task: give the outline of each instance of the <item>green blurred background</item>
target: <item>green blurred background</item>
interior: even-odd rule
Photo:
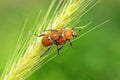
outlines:
[[[30,77],[26,80],[120,80],[120,0],[103,0],[85,15],[82,19],[81,25],[82,24],[91,20],[93,23],[93,27],[95,24],[99,24],[99,23],[108,19],[112,19],[110,20],[112,21],[102,26],[91,32],[85,36],[74,42],[73,43],[73,47],[67,49],[64,53],[59,56],[58,56],[46,64],[39,70],[36,72]],[[10,53],[12,48],[14,48],[19,34],[22,28],[22,26],[26,17],[28,18],[28,26],[30,26],[26,29],[26,33],[32,26],[33,24],[36,16],[41,8],[42,12],[41,18],[45,14],[48,8],[50,3],[53,0],[0,0],[0,75],[1,75],[7,61],[9,55],[11,55]]]

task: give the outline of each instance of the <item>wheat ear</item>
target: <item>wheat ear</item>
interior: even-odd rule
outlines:
[[[15,54],[8,63],[0,79],[1,80],[24,80],[37,70],[43,65],[51,59],[52,59],[55,54],[56,53],[52,53],[57,49],[54,49],[54,47],[42,57],[40,57],[41,54],[46,51],[47,48],[42,45],[41,40],[43,38],[34,36],[35,33],[38,34],[44,33],[44,30],[49,29],[57,29],[66,28],[70,28],[77,25],[80,21],[81,17],[88,12],[91,8],[95,6],[99,1],[95,4],[92,7],[89,6],[92,1],[93,0],[59,0],[58,5],[54,11],[54,13],[51,12],[51,10],[52,10],[54,5],[56,2],[57,1],[53,0],[43,20],[43,22],[39,22],[39,19],[41,11],[39,13],[32,28],[27,35],[27,37],[24,33],[24,28],[27,24],[27,18],[25,21],[23,29],[19,39],[18,40],[17,47],[14,51]],[[50,16],[51,15],[48,15],[52,13],[53,14],[51,18]],[[88,10],[85,9],[89,7],[90,7]]]

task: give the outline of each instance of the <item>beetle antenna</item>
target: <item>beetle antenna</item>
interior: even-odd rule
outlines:
[[[34,33],[35,36],[40,37],[44,36],[46,34],[39,34],[41,35],[35,34]]]

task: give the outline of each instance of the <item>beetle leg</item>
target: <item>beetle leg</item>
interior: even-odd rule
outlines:
[[[58,56],[59,54],[58,42],[55,40],[53,40],[53,43],[57,46]]]
[[[39,35],[35,34],[35,36],[40,37],[45,35],[46,34],[41,34]]]
[[[58,45],[58,42],[56,40],[52,40],[55,45]]]
[[[72,46],[72,42],[70,40],[66,40],[69,42],[70,46]]]
[[[46,31],[57,32],[58,32],[58,30],[52,29],[48,30],[43,30]]]
[[[59,52],[60,48],[58,46],[58,42],[55,40],[53,40],[53,42],[57,47],[58,54],[59,56]]]
[[[52,45],[48,47],[46,51],[42,54],[41,53],[40,58],[43,56],[51,49]]]
[[[59,52],[63,47],[65,45],[63,45],[59,48],[58,49],[58,54],[59,56]]]
[[[56,29],[52,30],[50,31],[52,32],[58,32],[58,30],[54,30]]]
[[[59,56],[59,49],[57,44],[56,47],[57,45],[57,51]]]

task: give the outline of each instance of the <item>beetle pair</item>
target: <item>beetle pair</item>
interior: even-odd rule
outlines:
[[[42,38],[42,42],[43,46],[48,47],[48,49],[39,57],[41,57],[47,52],[51,49],[51,48],[54,43],[57,47],[58,55],[61,48],[62,49],[66,42],[69,42],[70,44],[70,46],[72,46],[72,42],[71,41],[72,37],[77,37],[77,32],[76,32],[72,29],[61,29],[57,30],[47,30],[51,32],[50,33],[37,35],[39,37],[44,36]],[[57,46],[61,45],[60,46],[60,47]]]

